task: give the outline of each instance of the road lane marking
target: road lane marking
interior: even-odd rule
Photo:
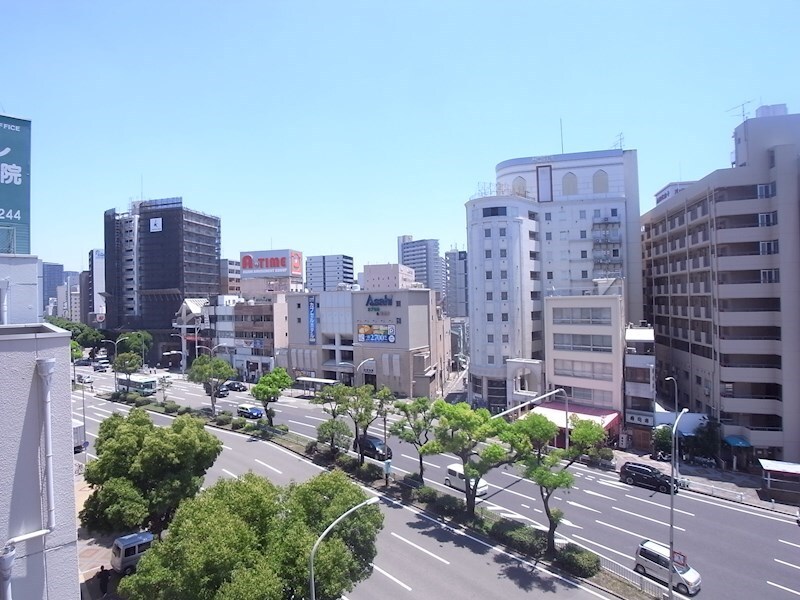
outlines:
[[[408,455],[402,454],[401,455],[401,456],[414,461],[418,463],[419,460],[418,457],[413,457]],[[422,461],[424,465],[436,468],[442,468],[438,465],[422,460],[424,461]]]
[[[205,395],[203,394],[199,394],[191,392],[184,392],[185,395],[190,396],[202,397]]]
[[[530,509],[530,506],[525,504],[520,503],[523,508]]]
[[[595,492],[591,490],[586,490],[586,494],[599,497],[613,501],[615,501],[615,499],[611,497]]]
[[[493,488],[507,492],[514,495],[519,496],[528,500],[532,501],[536,501],[536,498],[514,491],[504,487],[495,485],[487,482],[488,487]]]
[[[391,532],[392,536],[419,550],[437,560],[447,565],[451,563],[426,549],[395,533]]]
[[[223,468],[222,471],[228,475],[233,478],[238,479],[238,476],[230,471],[226,469]]]
[[[265,467],[266,467],[279,474],[282,474],[282,471],[281,471],[262,461],[258,459],[255,459],[255,461]]]
[[[775,558],[775,562],[800,570],[800,566]]]
[[[631,487],[619,481],[610,481],[598,480],[599,484],[611,487],[618,490],[621,489],[628,489]]]
[[[311,461],[276,444],[272,442],[268,442],[264,440],[260,440],[261,443],[284,453],[293,458],[297,460],[305,463],[321,471],[325,471],[328,470],[324,467],[316,464]]]
[[[567,505],[568,504],[574,507],[581,508],[600,514],[602,512],[600,511],[595,509],[578,503],[573,501],[567,501]]]
[[[526,478],[515,475],[514,474],[503,471],[502,473],[503,475],[511,477],[517,480],[526,480]]]
[[[97,423],[102,423],[103,421],[104,420],[96,419],[87,416],[86,419]],[[102,418],[102,415],[98,415],[96,416],[101,416]]]
[[[785,544],[790,545],[795,547],[800,548],[800,544],[798,544],[781,539],[778,540],[778,541]]]
[[[595,522],[601,525],[614,529],[632,536],[638,538],[639,540],[646,539],[651,539],[646,535],[640,534],[632,532],[628,530],[610,524],[599,520],[595,520]]]
[[[784,523],[794,521],[795,517],[791,515],[785,515],[782,517],[776,517],[766,514],[762,514],[759,512],[742,509],[722,503],[709,501],[692,494],[680,494],[684,498],[690,500],[724,508],[729,510],[776,521]]]
[[[315,426],[310,424],[300,422],[292,420],[287,421],[294,424],[312,428],[315,428]]]
[[[800,596],[800,592],[772,582],[771,581],[767,581],[768,584],[778,588],[784,591],[791,593],[795,595]]]
[[[223,449],[232,450],[232,448],[223,444],[222,447]]]
[[[611,509],[633,516],[668,527],[670,526],[669,524],[659,520],[652,518],[630,511],[625,510],[615,506]],[[685,529],[675,525],[674,529],[682,531],[687,531]]]
[[[665,509],[669,509],[669,506],[665,505],[659,503],[629,495],[626,494],[625,497],[638,501],[660,507]],[[693,517],[696,516],[695,514],[687,511],[681,510],[676,508],[674,511],[680,513]]]
[[[412,588],[393,576],[373,563],[370,565],[376,570],[388,578],[404,588],[408,591],[412,591]]]
[[[621,556],[624,558],[629,559],[631,555],[618,551],[611,548],[592,541],[576,534],[574,534],[571,536],[584,542],[598,547],[610,552],[612,552]]]
[[[308,415],[306,418],[310,419],[324,422],[330,420],[324,418],[316,417]]]

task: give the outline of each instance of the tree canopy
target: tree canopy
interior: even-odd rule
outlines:
[[[187,379],[192,382],[200,383],[207,387],[211,393],[212,414],[216,415],[216,401],[219,388],[224,382],[235,376],[236,371],[229,363],[222,359],[205,355],[196,357],[187,373]]]
[[[81,524],[93,531],[112,532],[149,527],[157,533],[166,527],[182,499],[193,497],[199,490],[205,473],[213,464],[222,449],[221,441],[205,430],[202,421],[186,415],[176,418],[169,428],[157,428],[143,409],[133,409],[126,418],[115,412],[101,423],[95,446],[97,459],[87,464],[85,476],[93,491],[80,514]]]
[[[310,552],[319,535],[340,515],[366,499],[366,494],[342,472],[323,473],[306,482],[281,488],[250,472],[235,480],[223,480],[180,506],[165,539],[156,543],[142,558],[135,574],[121,580],[119,592],[131,600],[203,599],[214,600],[273,600],[308,598]],[[376,538],[383,525],[383,516],[378,506],[364,506],[333,528],[320,545],[315,556],[316,597],[320,600],[333,600],[352,590],[355,584],[369,576],[372,562],[377,553]]]
[[[385,415],[394,401],[394,397],[389,389],[385,386],[376,392],[372,385],[368,384],[353,388],[347,388],[351,391],[346,395],[346,400],[343,405],[345,413],[351,418],[354,427],[356,440],[367,434],[368,427],[378,418]],[[357,448],[359,455],[359,464],[364,464],[364,446],[359,444]]]
[[[427,397],[421,397],[406,401],[399,401],[394,404],[395,410],[402,416],[401,420],[395,423],[390,430],[391,434],[406,442],[412,444],[417,450],[419,458],[419,471],[420,481],[424,481],[424,469],[422,447],[432,439],[434,414],[433,409],[433,401]]]
[[[142,366],[141,356],[137,354],[127,352],[118,354],[115,356],[112,368],[116,372],[129,375],[138,371]]]
[[[144,355],[146,356],[153,344],[153,337],[148,331],[140,330],[139,331],[127,332],[121,335],[118,339],[120,340],[118,345],[120,353],[125,352],[136,353],[140,356]]]
[[[254,398],[262,403],[269,425],[273,427],[274,411],[268,404],[278,401],[283,391],[292,386],[293,380],[284,368],[278,367],[267,374],[261,376],[257,384],[251,388],[250,393]]]
[[[101,332],[85,324],[60,317],[52,316],[46,316],[46,321],[60,328],[70,331],[73,340],[77,342],[82,348],[98,348],[103,338]]]

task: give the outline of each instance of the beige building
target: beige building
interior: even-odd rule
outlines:
[[[722,426],[723,458],[737,457],[740,465],[757,457],[800,462],[800,322],[800,202],[800,114],[784,114],[765,117],[763,111],[735,128],[733,167],[716,171],[668,195],[641,218],[645,283],[645,318],[654,325],[659,397],[672,404],[673,390],[668,375],[677,381],[677,404],[719,420]]]
[[[365,265],[361,285],[365,289],[402,289],[414,287],[416,286],[414,269],[402,264],[393,264]]]
[[[388,387],[399,397],[418,396],[436,397],[441,395],[451,362],[449,321],[436,306],[432,290],[418,288],[392,289],[383,288],[378,290],[322,292],[317,294],[287,294],[289,333],[289,347],[285,362],[292,375],[342,381],[350,385],[371,384],[377,388]]]

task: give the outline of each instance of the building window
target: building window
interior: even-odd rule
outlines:
[[[484,234],[485,238],[490,238],[491,236],[491,230],[490,228],[486,228],[485,230],[484,228]]]
[[[779,275],[779,269],[762,269],[761,272],[761,283],[779,283],[780,280]]]
[[[402,318],[398,317],[397,319],[396,317],[396,324],[402,324]]]
[[[505,249],[500,249],[500,258],[506,258],[507,256],[507,250]]]
[[[593,193],[608,193],[609,189],[608,174],[602,169],[595,172],[593,176]]]
[[[576,195],[578,192],[578,183],[577,176],[571,172],[567,172],[562,179],[562,191],[563,195]]]
[[[766,241],[760,242],[760,255],[767,255],[778,254],[778,240],[774,240],[770,241]]]
[[[551,221],[552,216],[550,212],[546,212],[545,215],[545,220],[546,222]]]
[[[508,292],[504,291],[502,291],[501,294],[501,300],[504,301],[508,300]]]
[[[536,278],[536,272],[534,271],[530,271],[529,274],[529,279],[531,280],[535,280]]]
[[[488,355],[487,358],[487,363],[490,364],[494,364],[494,356],[492,355]]]
[[[300,309],[301,307],[301,303],[297,303],[297,309]]]
[[[503,322],[507,322],[508,320],[508,313],[501,313],[501,319]]]
[[[538,241],[539,237],[538,238],[538,233],[533,231],[529,231],[529,240]]]
[[[485,250],[485,258],[487,259],[491,259],[492,257],[492,252],[490,249],[486,249],[488,250]]]
[[[489,217],[498,216],[506,216],[506,207],[488,207],[483,209],[483,218]]]
[[[488,301],[492,301],[493,299],[493,292],[486,292],[486,300]]]
[[[586,270],[582,270],[581,273],[581,278],[584,279],[588,279],[588,271]]]
[[[532,211],[528,211],[528,216],[529,220],[534,220],[534,221],[538,220],[537,214],[536,213]]]
[[[491,280],[492,278],[492,271],[486,271],[485,276],[485,277],[487,280]]]
[[[547,241],[551,241],[552,239],[552,233],[550,232],[546,232],[545,235],[545,240]]]
[[[507,279],[507,271],[505,270],[501,270],[500,272],[500,276],[501,280],[503,280]]]
[[[594,209],[593,214],[593,218],[595,218],[596,219],[601,217],[601,213],[600,209]]]
[[[396,308],[401,306],[401,302],[402,301],[398,300],[395,303]]]
[[[506,229],[505,227],[501,227],[499,230],[499,236],[501,237],[505,237],[506,235]]]
[[[297,323],[301,323],[302,322],[300,317],[297,318]]]
[[[611,216],[616,217],[618,216],[618,209],[616,208],[612,208],[611,211]]]
[[[515,195],[525,197],[527,188],[526,181],[523,177],[517,176],[512,183],[512,193]]]
[[[615,257],[619,257],[619,249],[613,249],[612,252],[612,256]]]
[[[774,211],[769,213],[761,213],[758,215],[759,223],[759,227],[773,226],[778,224],[777,216],[777,212]]]
[[[586,214],[586,210],[580,210],[579,213],[579,219],[585,219],[587,218]]]
[[[492,334],[487,334],[487,343],[494,343],[494,335]]]
[[[552,271],[548,271],[547,273],[546,271],[546,279],[553,279],[553,273]]]
[[[509,341],[509,335],[507,334],[502,334],[502,342],[504,343],[508,343]]]
[[[586,250],[582,250],[580,254],[581,258],[584,259],[588,258],[588,253]]]
[[[580,239],[586,239],[587,237],[587,231],[585,230],[580,230]]]
[[[493,313],[488,313],[487,312],[486,317],[487,322],[493,322]]]

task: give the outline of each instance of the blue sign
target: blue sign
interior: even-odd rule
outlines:
[[[30,192],[31,150],[31,121],[0,115],[0,254],[30,254]]]
[[[316,298],[315,296],[308,296],[308,328],[309,344],[316,344],[317,339]]]

